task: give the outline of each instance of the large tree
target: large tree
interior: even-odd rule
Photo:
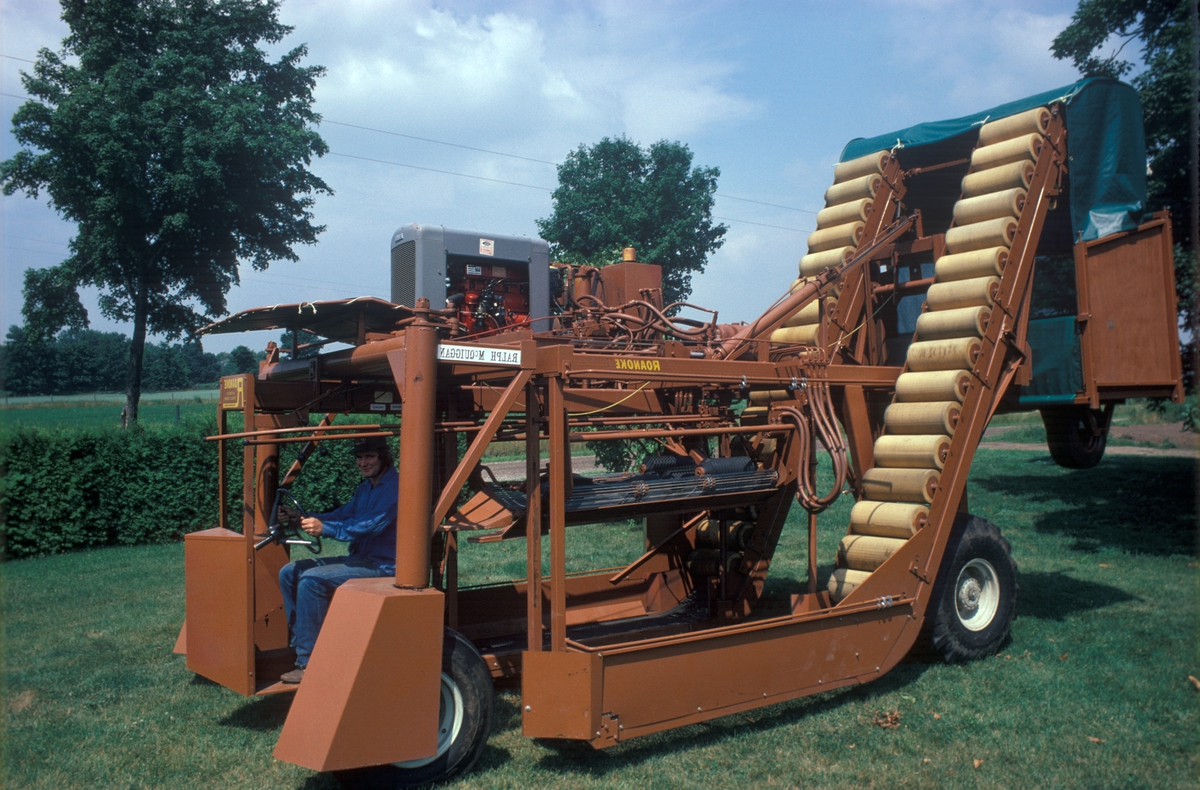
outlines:
[[[314,194],[331,192],[306,166],[328,149],[313,127],[320,119],[312,110],[312,89],[323,68],[299,65],[306,47],[293,48],[277,60],[269,59],[258,45],[279,43],[291,29],[277,21],[277,0],[62,0],[63,18],[71,30],[57,53],[41,49],[31,74],[21,74],[25,89],[36,100],[24,103],[13,117],[14,135],[27,147],[0,165],[5,195],[19,190],[34,198],[44,189],[53,208],[78,227],[67,259],[54,269],[27,272],[25,314],[28,328],[42,338],[87,321],[76,289],[84,284],[99,287],[102,314],[134,323],[126,379],[126,422],[136,421],[147,332],[174,337],[226,312],[226,292],[239,281],[240,262],[262,270],[273,260],[297,258],[292,245],[314,243],[322,228],[311,223]]]
[[[1175,266],[1181,325],[1196,327],[1196,164],[1198,155],[1197,132],[1197,0],[1082,0],[1069,25],[1053,40],[1052,53],[1058,59],[1070,59],[1084,76],[1124,77],[1135,68],[1131,61],[1121,58],[1130,44],[1140,44],[1144,69],[1130,80],[1142,101],[1149,162],[1148,209],[1171,209],[1173,235],[1176,242]],[[1101,50],[1112,39],[1110,52]]]
[[[621,247],[636,246],[640,260],[662,266],[664,297],[667,303],[685,300],[690,293],[692,272],[702,272],[708,256],[722,245],[726,226],[713,223],[711,216],[719,168],[692,167],[693,154],[685,144],[662,140],[645,149],[626,138],[605,138],[591,147],[582,145],[570,153],[558,169],[559,186],[553,193],[553,214],[537,221],[541,235],[552,244],[552,257],[569,262],[606,263],[618,257]]]

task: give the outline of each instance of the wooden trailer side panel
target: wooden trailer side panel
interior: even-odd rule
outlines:
[[[1168,220],[1158,218],[1130,232],[1076,245],[1076,256],[1085,387],[1092,398],[1182,394],[1171,232]]]

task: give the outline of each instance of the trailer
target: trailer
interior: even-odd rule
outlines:
[[[951,662],[985,658],[1008,638],[1016,591],[1016,567],[998,527],[969,513],[965,487],[976,448],[993,414],[1040,409],[1056,461],[1081,468],[1100,462],[1112,405],[1132,396],[1182,398],[1169,216],[1145,214],[1145,157],[1136,92],[1114,80],[1092,79],[980,113],[849,143],[795,277],[779,276],[781,297],[751,324],[728,324],[663,303],[660,272],[627,249],[623,261],[599,269],[550,264],[540,241],[413,225],[392,236],[393,296],[246,310],[206,330],[301,329],[351,347],[307,357],[271,346],[258,374],[223,378],[218,415],[220,525],[186,536],[186,621],[176,646],[192,671],[247,696],[296,692],[274,754],[282,760],[377,786],[405,786],[446,779],[468,770],[488,740],[495,679],[520,679],[523,734],[605,748],[636,737],[879,678],[920,644]],[[276,576],[301,539],[280,526],[275,512],[316,447],[365,436],[399,437],[400,491],[395,578],[350,581],[338,589],[299,688],[278,682],[294,659]],[[643,523],[643,553],[623,567],[567,572],[570,527]],[[781,601],[767,596],[766,579],[794,499],[808,514],[807,588]],[[483,587],[459,583],[462,542],[525,542],[525,577]],[[572,444],[652,439],[659,449],[630,472],[589,477],[572,473]],[[816,516],[845,493],[856,500],[835,557],[818,557]],[[507,484],[488,475],[483,452],[498,441],[525,443],[524,481]],[[817,454],[829,457],[834,482],[817,486]],[[227,466],[240,450],[243,471],[238,498]],[[285,444],[300,444],[299,458],[285,471],[279,459]],[[395,420],[334,421],[342,415],[400,415]]]

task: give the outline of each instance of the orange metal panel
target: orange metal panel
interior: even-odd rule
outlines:
[[[351,580],[337,590],[273,755],[278,759],[319,771],[339,770],[424,758],[436,753],[443,630],[443,593],[434,589],[398,589],[390,578]]]
[[[874,432],[875,427],[871,424],[863,386],[847,384],[844,388],[841,417],[850,445],[852,466],[854,474],[854,483],[856,491],[860,491],[862,478],[866,471],[874,466],[873,448],[875,439]]]
[[[288,647],[288,632],[282,594],[279,588],[278,577],[280,570],[289,560],[288,554],[282,545],[269,544],[254,554],[255,597],[254,602],[255,619],[254,624],[254,641],[256,649],[263,651],[280,649]]]
[[[245,561],[245,539],[238,533],[220,527],[190,534],[185,537],[185,573],[187,624],[187,669],[247,696],[254,694],[255,682],[251,636],[252,602],[246,594],[251,565]]]
[[[600,658],[593,654],[566,652],[525,652],[522,657],[523,666],[522,680],[523,734],[528,737],[564,738],[590,740],[599,736],[601,697],[600,691],[602,676]]]
[[[539,468],[540,462],[540,444],[539,440],[537,386],[530,382],[526,388],[526,488],[527,502],[526,523],[539,525],[537,532],[539,536],[542,517]],[[540,539],[527,539],[525,609],[526,645],[529,650],[540,651],[543,645],[543,615],[544,617],[541,548]]]
[[[634,262],[622,262],[602,267],[599,271],[599,285],[596,295],[609,306],[616,307],[633,300],[641,299],[640,291],[644,289],[662,289],[662,268],[656,265]]]
[[[626,739],[868,680],[883,674],[894,662],[884,662],[906,629],[915,632],[919,627],[906,604],[887,610],[869,609],[838,616],[826,615],[794,622],[778,621],[754,629],[733,627],[711,634],[696,634],[660,640],[655,644],[625,648],[598,648],[603,669],[602,714],[618,721],[617,734],[592,732],[592,745],[602,747]],[[568,692],[565,684],[560,685],[561,706],[583,706],[582,683]]]
[[[1110,240],[1088,243],[1085,252],[1086,284],[1090,317],[1083,332],[1088,336],[1094,381],[1099,386],[1155,385],[1178,380],[1178,336],[1174,309],[1173,262],[1163,242],[1166,225],[1160,222]]]
[[[567,620],[566,616],[565,525],[566,521],[565,502],[569,494],[567,488],[570,472],[567,442],[567,414],[564,407],[562,394],[563,386],[561,378],[551,378],[548,382],[548,390],[546,419],[549,423],[549,516],[550,538],[550,592],[551,602],[550,613],[551,651],[560,652],[564,650]]]

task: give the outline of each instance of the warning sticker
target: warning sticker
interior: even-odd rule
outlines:
[[[471,276],[482,276],[482,265],[472,265],[468,264],[466,267],[466,275]]]
[[[479,255],[494,256],[494,240],[481,238],[479,242]]]
[[[244,379],[240,377],[234,378],[222,379],[221,384],[220,404],[222,409],[242,409],[244,406]]]

